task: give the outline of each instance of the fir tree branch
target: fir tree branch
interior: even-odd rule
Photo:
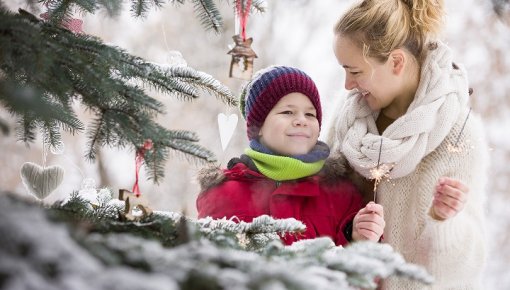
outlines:
[[[28,115],[24,115],[26,116],[23,116],[18,119],[18,123],[19,125],[17,131],[17,138],[27,144],[32,142],[35,141],[36,137],[37,121],[32,117]]]
[[[250,14],[257,13],[255,12],[261,13],[266,12],[267,4],[266,0],[252,0],[250,8]],[[247,2],[247,0],[232,0],[232,5],[233,5],[236,12],[237,14],[237,7],[236,2],[238,1],[242,1]]]
[[[205,233],[192,231],[201,224],[172,213],[155,213],[135,222],[119,220],[119,211],[123,210],[123,203],[113,199],[110,191],[100,190],[98,194],[99,205],[94,207],[78,193],[73,193],[67,202],[58,202],[48,208],[23,200],[19,196],[0,191],[0,216],[4,222],[0,224],[0,252],[4,261],[16,261],[16,267],[10,271],[4,266],[4,276],[22,286],[30,287],[31,279],[24,279],[28,274],[39,277],[38,288],[68,289],[68,283],[54,283],[61,278],[79,285],[88,285],[94,289],[111,289],[112,281],[123,283],[121,289],[161,289],[161,277],[170,277],[167,284],[176,289],[294,289],[298,290],[377,289],[376,279],[400,276],[427,284],[431,282],[431,277],[421,268],[407,263],[387,244],[368,242],[356,242],[344,248],[338,247],[327,237],[299,241],[286,247],[277,239],[268,243],[262,253],[244,250],[235,238],[240,232],[230,232],[220,228],[210,229]],[[155,284],[146,284],[150,279],[157,279]],[[40,271],[51,266],[52,271]],[[44,252],[54,255],[39,255]],[[100,278],[102,283],[93,283]],[[68,257],[58,260],[54,257]]]
[[[273,219],[271,216],[263,215],[253,219],[251,223],[248,223],[243,221],[235,222],[235,218],[226,220],[226,218],[220,219],[213,219],[209,217],[197,220],[197,222],[200,226],[202,232],[206,233],[210,231],[223,230],[230,232],[253,234],[280,233],[297,233],[304,232],[306,228],[303,223],[293,218],[283,219]]]
[[[122,0],[97,0],[96,3],[98,7],[103,7],[106,11],[108,16],[113,17],[117,16],[120,14],[122,7]]]
[[[83,13],[94,13],[100,8],[104,8],[109,16],[115,16],[119,14],[122,4],[122,0],[47,0],[43,3],[47,3],[48,11],[50,22],[57,25],[68,22],[71,18],[75,9]]]
[[[131,55],[119,48],[105,45],[97,38],[85,35],[77,35],[50,22],[42,22],[28,12],[22,11],[17,15],[2,9],[0,15],[0,71],[6,76],[0,79],[0,103],[19,119],[19,137],[26,142],[34,142],[37,127],[43,131],[45,140],[54,145],[58,144],[60,137],[60,128],[73,133],[84,130],[84,126],[77,118],[71,106],[74,101],[79,100],[85,107],[96,115],[87,132],[88,146],[86,157],[93,160],[100,146],[105,146],[138,148],[145,140],[150,139],[154,142],[154,149],[147,156],[146,164],[151,179],[157,182],[163,177],[164,165],[169,149],[184,153],[185,157],[192,157],[199,161],[211,162],[216,161],[212,152],[197,144],[198,138],[194,133],[183,131],[171,131],[158,125],[155,120],[158,114],[164,113],[164,108],[162,103],[147,95],[143,87],[149,86],[163,93],[174,95],[187,100],[199,97],[199,89],[215,95],[221,100],[229,104],[235,104],[235,99],[229,90],[209,75],[187,67],[183,68],[177,67],[163,68]]]
[[[72,10],[74,2],[73,0],[65,0],[57,1],[51,0],[46,2],[47,4],[49,17],[49,21],[56,25],[59,25],[68,21],[72,16],[73,11]]]
[[[8,134],[9,136],[10,130],[8,123],[2,118],[0,118],[0,131],[3,135],[7,136]]]
[[[138,17],[142,17],[146,14],[150,7],[149,6],[149,1],[145,0],[132,0],[130,10],[133,16]]]
[[[199,140],[198,135],[194,132],[187,131],[181,130],[175,130],[171,131],[168,131],[164,133],[168,134],[165,139],[179,139],[194,142],[198,142]]]
[[[262,13],[266,12],[267,4],[266,0],[252,0],[251,13],[256,12]]]
[[[186,157],[189,155],[197,158],[201,160],[206,162],[213,163],[217,161],[213,153],[209,150],[197,144],[191,143],[188,141],[176,139],[177,140],[169,140],[161,142],[166,146],[177,151],[188,154],[184,156]]]
[[[212,0],[191,0],[194,4],[195,12],[199,18],[203,26],[207,29],[211,29],[220,34],[220,30],[223,25],[223,21],[218,9],[215,4]]]
[[[233,96],[230,90],[229,90],[218,81],[213,78],[209,75],[205,73],[196,71],[188,67],[171,67],[167,72],[166,77],[170,78],[174,78],[190,85],[194,85],[200,88],[209,93],[216,95],[216,97],[225,103],[231,106],[237,106],[238,102],[237,98]]]

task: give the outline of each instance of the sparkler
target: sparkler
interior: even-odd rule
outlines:
[[[464,130],[469,117],[472,110],[472,108],[470,108],[462,126],[458,136],[455,142],[455,144],[448,144],[447,148],[449,152],[455,153],[459,153],[462,152],[462,148],[458,144],[460,140],[460,138]],[[451,154],[449,160],[449,162],[451,158]]]
[[[380,164],[381,153],[382,149],[382,143],[383,139],[381,137],[378,160],[377,165],[376,167],[370,170],[371,176],[374,181],[374,190],[373,188],[374,195],[374,199],[373,197],[374,202],[376,202],[377,194],[377,187],[383,178],[385,178],[389,179],[389,172],[391,169],[393,167],[387,164]]]

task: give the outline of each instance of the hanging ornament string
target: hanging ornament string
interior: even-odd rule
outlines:
[[[42,149],[42,167],[44,168],[46,167],[47,155],[48,155],[47,150],[46,141],[44,137],[43,136]]]
[[[248,17],[252,0],[239,0],[237,1],[236,2],[236,8],[241,28],[241,34],[243,41],[246,41],[246,27],[248,19]]]
[[[144,143],[143,146],[139,147],[136,152],[135,162],[136,166],[135,173],[135,182],[133,186],[132,192],[134,193],[137,198],[141,195],[139,187],[139,172],[143,162],[145,155],[146,151],[150,150],[153,148],[153,144],[151,139],[147,139]]]

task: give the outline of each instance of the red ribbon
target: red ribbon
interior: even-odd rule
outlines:
[[[135,174],[136,177],[135,182],[133,186],[132,192],[134,193],[137,198],[141,195],[138,183],[139,179],[139,171],[142,165],[144,159],[145,153],[147,150],[151,150],[153,146],[152,140],[151,139],[147,139],[142,146],[137,149],[136,154],[135,161],[136,165]]]
[[[61,23],[61,26],[67,29],[76,34],[83,34],[82,26],[83,24],[83,20],[75,18],[71,18],[66,20]],[[40,17],[46,21],[48,21],[49,17],[49,14],[50,13],[47,12],[40,14]],[[49,2],[51,1],[44,1],[43,3],[48,9],[49,11]]]
[[[83,28],[82,30],[83,20],[74,18],[64,21],[61,25],[61,27],[65,28],[76,34],[83,34]],[[40,17],[46,21],[48,21],[49,17],[49,14],[50,13],[47,12],[40,14]]]
[[[246,41],[246,26],[252,0],[246,0],[246,4],[244,0],[238,0],[236,3],[236,9],[240,20],[241,34],[243,41]],[[243,7],[245,3],[246,5],[247,6]]]

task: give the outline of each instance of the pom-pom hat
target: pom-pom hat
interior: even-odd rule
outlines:
[[[301,93],[308,97],[315,108],[319,125],[321,125],[322,114],[319,94],[316,86],[312,79],[305,73],[299,69],[285,66],[271,66],[256,73],[253,78],[243,89],[240,98],[240,110],[247,123],[247,134],[249,140],[256,139],[261,128],[268,114],[281,98],[291,93],[296,92]]]

